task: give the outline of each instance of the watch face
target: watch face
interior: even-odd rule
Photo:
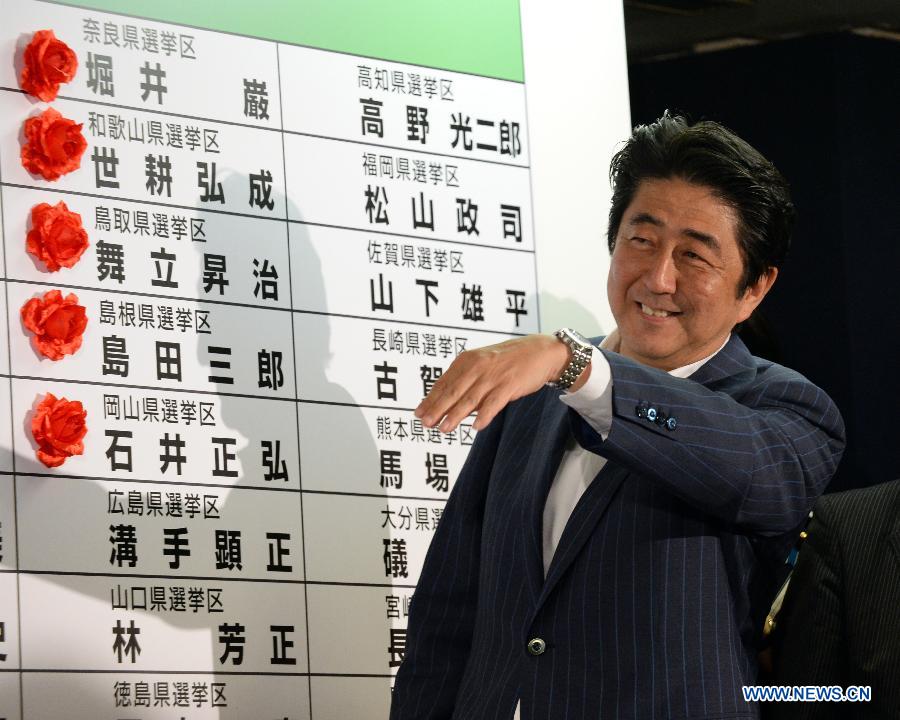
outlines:
[[[590,345],[589,341],[582,335],[577,331],[570,329],[565,330],[568,334],[570,343],[572,343],[580,345],[584,348],[588,348]]]

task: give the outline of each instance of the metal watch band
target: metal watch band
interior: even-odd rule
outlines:
[[[580,333],[569,328],[562,328],[554,332],[554,336],[568,346],[572,352],[572,358],[557,380],[549,384],[552,386],[563,390],[570,388],[576,381],[590,362],[592,357],[592,346]]]

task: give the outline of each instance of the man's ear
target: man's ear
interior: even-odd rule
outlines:
[[[778,276],[778,268],[774,267],[769,267],[757,280],[746,289],[739,302],[741,307],[737,322],[742,322],[748,318],[770,290]]]

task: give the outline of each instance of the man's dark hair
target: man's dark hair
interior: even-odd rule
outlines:
[[[739,297],[771,267],[779,267],[787,255],[795,214],[786,181],[773,165],[751,146],[725,127],[715,122],[705,121],[691,125],[684,117],[671,115],[667,110],[655,123],[636,126],[624,147],[613,157],[610,167],[610,178],[613,188],[608,228],[608,246],[612,254],[623,214],[643,180],[677,178],[711,188],[720,199],[734,208],[738,216],[737,238],[744,263],[744,272],[737,288]]]

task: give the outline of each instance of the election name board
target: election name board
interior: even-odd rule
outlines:
[[[0,718],[27,720],[267,718],[386,718],[394,675],[404,655],[408,612],[424,556],[475,434],[470,419],[450,434],[423,427],[412,411],[460,352],[539,330],[524,83],[36,0],[3,0],[0,11],[0,202],[2,206],[0,411]]]

